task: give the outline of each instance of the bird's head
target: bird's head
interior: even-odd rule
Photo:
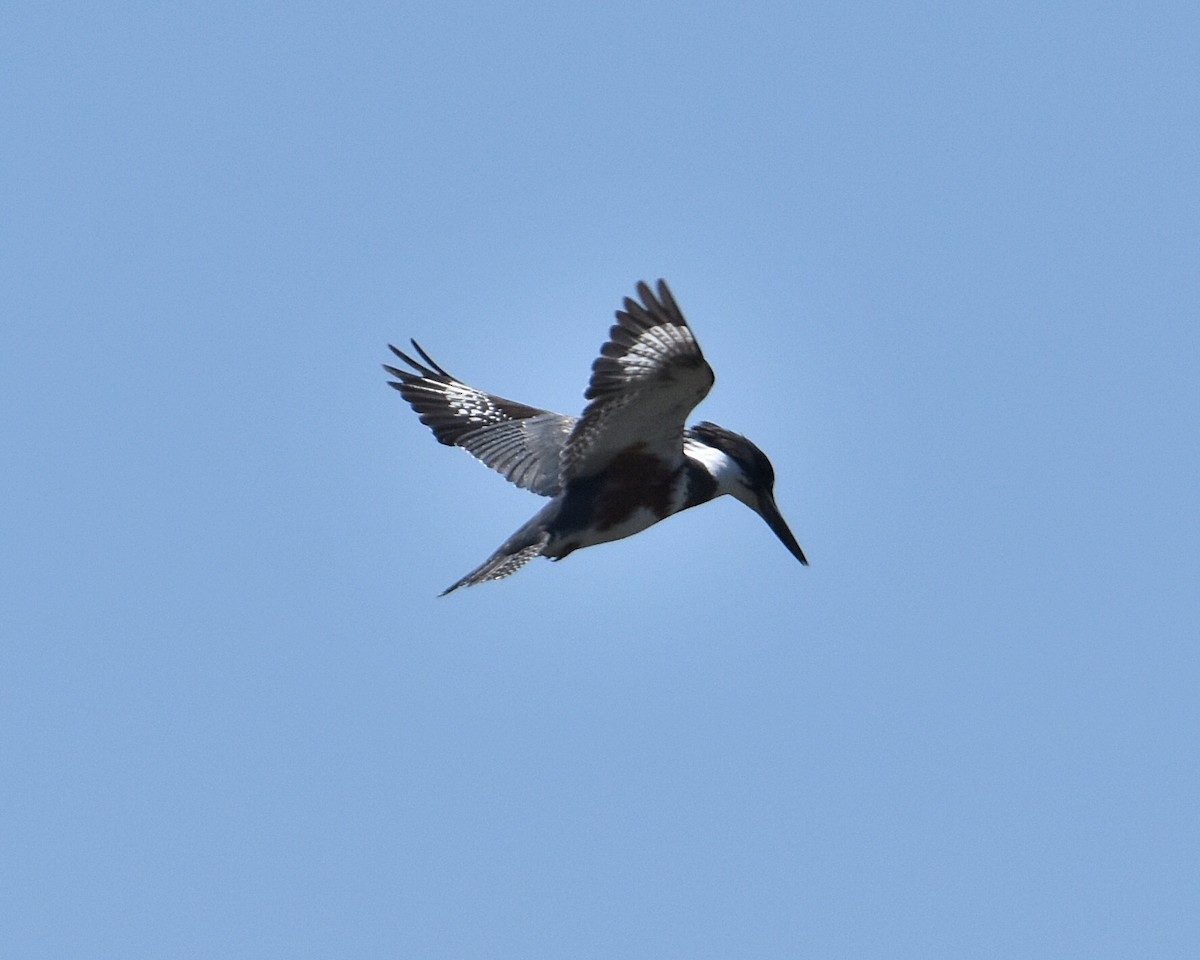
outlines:
[[[688,429],[686,436],[686,452],[705,466],[718,483],[717,495],[730,494],[759,514],[789,551],[803,564],[808,564],[805,554],[793,535],[777,507],[774,496],[775,476],[773,466],[763,452],[747,438],[709,422],[702,422]]]

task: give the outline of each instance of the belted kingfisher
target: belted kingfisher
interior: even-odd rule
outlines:
[[[774,469],[765,455],[748,439],[707,421],[685,429],[686,416],[708,393],[716,379],[665,281],[658,280],[657,295],[643,282],[636,287],[641,303],[627,298],[595,363],[585,397],[589,402],[578,419],[494,396],[462,383],[431,359],[415,340],[411,342],[422,363],[390,344],[391,351],[412,370],[383,365],[396,380],[391,382],[442,444],[461,447],[517,485],[551,500],[480,565],[443,592],[510,576],[538,555],[558,560],[580,548],[628,537],[680,511],[729,493],[760,515],[795,558],[807,566],[808,561],[773,499]]]

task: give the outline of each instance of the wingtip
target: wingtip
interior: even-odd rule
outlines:
[[[664,278],[658,278],[657,285],[659,299],[663,306],[674,313],[680,313],[678,306],[668,285]]]
[[[403,386],[405,381],[412,379],[413,375],[406,371],[400,369],[389,364],[381,364],[381,366],[389,376],[396,378],[396,381],[387,381],[390,385],[399,390]]]
[[[410,343],[425,363],[439,375],[453,379],[437,362],[433,360],[421,345],[414,339],[410,339]]]
[[[638,281],[636,288],[641,303],[625,298],[625,312],[638,319],[656,317],[664,313],[675,322],[686,323],[669,286],[664,278],[658,278],[654,289],[645,281]]]

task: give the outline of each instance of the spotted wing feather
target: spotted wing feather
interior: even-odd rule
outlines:
[[[518,486],[546,497],[556,496],[560,489],[560,467],[562,451],[577,419],[494,396],[462,383],[433,361],[416,342],[411,342],[422,363],[390,344],[394,354],[412,369],[407,370],[387,365],[383,367],[397,379],[389,384],[399,391],[441,443],[461,447]]]
[[[515,573],[536,557],[541,555],[550,538],[549,533],[543,533],[533,542],[509,552],[503,547],[481,565],[446,589],[441,595],[444,596],[463,586],[471,586],[508,577]]]
[[[563,475],[567,480],[601,473],[616,455],[633,447],[670,465],[681,464],[685,420],[692,409],[707,395],[715,378],[665,281],[658,280],[657,295],[644,282],[637,285],[640,302],[627,298],[593,368],[591,380],[585,396],[590,402],[574,428],[563,453]]]

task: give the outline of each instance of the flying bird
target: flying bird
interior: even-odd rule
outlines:
[[[396,380],[390,381],[443,445],[460,446],[513,483],[550,501],[479,566],[442,592],[507,577],[540,555],[557,561],[580,548],[628,537],[678,512],[728,493],[759,514],[797,561],[809,563],[774,502],[774,468],[760,449],[746,438],[707,421],[686,428],[686,417],[711,389],[715,377],[665,281],[659,279],[656,294],[644,281],[636,286],[640,302],[627,298],[593,367],[582,415],[572,417],[517,403],[466,385],[437,364],[414,339],[411,344],[419,360],[389,344],[390,349],[409,369],[383,365]]]

